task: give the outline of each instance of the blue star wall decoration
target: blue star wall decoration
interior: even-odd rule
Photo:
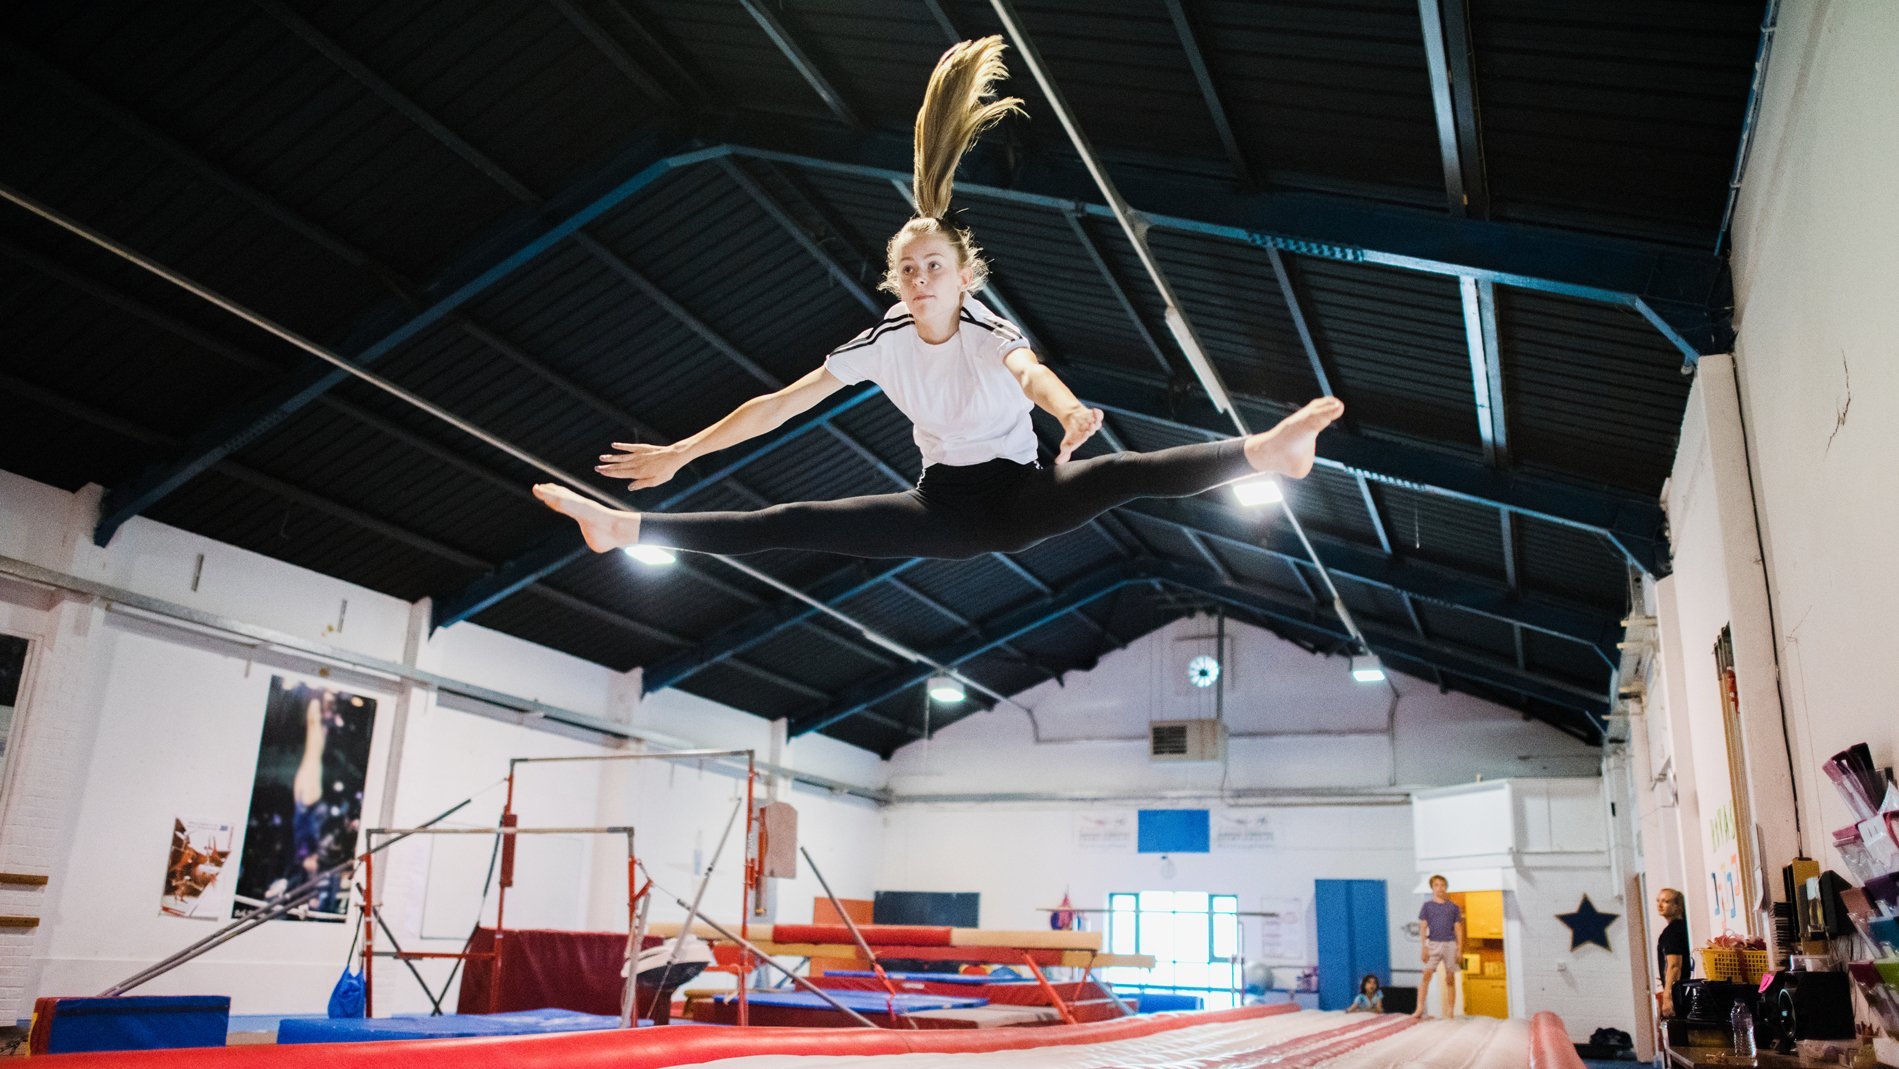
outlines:
[[[1621,915],[1598,911],[1585,893],[1577,910],[1569,913],[1558,914],[1557,918],[1571,930],[1571,951],[1587,944],[1595,944],[1612,951],[1606,930]]]

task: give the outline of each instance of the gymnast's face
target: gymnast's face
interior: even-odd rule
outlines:
[[[918,320],[939,321],[954,317],[961,304],[960,298],[973,281],[973,272],[958,263],[957,253],[951,242],[939,233],[923,233],[912,237],[895,250],[895,277],[899,287],[899,295],[908,309]]]

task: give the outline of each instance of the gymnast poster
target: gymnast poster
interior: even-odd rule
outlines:
[[[222,915],[225,902],[229,901],[231,880],[225,870],[232,846],[234,826],[229,822],[175,818],[160,907],[162,915],[213,921]]]
[[[275,897],[303,886],[319,873],[348,861],[357,848],[376,707],[375,699],[275,676],[271,680],[235,894],[234,916],[243,916]],[[287,915],[292,919],[339,922],[346,919],[351,873],[347,870],[327,878],[307,901]]]

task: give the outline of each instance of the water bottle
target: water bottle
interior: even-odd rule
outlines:
[[[1737,1000],[1730,1015],[1732,1042],[1734,1053],[1740,1057],[1751,1058],[1756,1055],[1756,1048],[1754,1022],[1751,1011],[1744,1001]]]

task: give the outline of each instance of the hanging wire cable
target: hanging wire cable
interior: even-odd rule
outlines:
[[[1022,26],[1010,0],[990,0],[995,11],[1095,183],[1165,303],[1164,318],[1196,376],[1218,410],[1226,414],[1242,436],[1252,433],[1239,409],[1232,400],[1218,372],[1205,353],[1170,284],[1146,240],[1147,226],[1136,218],[1114,184]],[[1333,579],[1293,511],[1290,500],[1282,494],[1279,506],[1331,596],[1331,606],[1359,648],[1370,654],[1370,645],[1348,610]]]
[[[0,185],[0,198],[119,257],[331,365],[387,393],[560,482],[567,487],[617,509],[626,507],[621,499],[585,480],[463,419],[390,380],[359,366],[321,345],[147,257],[105,235],[4,185]],[[728,556],[704,554],[760,583],[773,588],[850,627],[864,639],[903,658],[952,677],[999,702],[1030,712],[1006,695],[884,635],[827,604],[762,571]]]

